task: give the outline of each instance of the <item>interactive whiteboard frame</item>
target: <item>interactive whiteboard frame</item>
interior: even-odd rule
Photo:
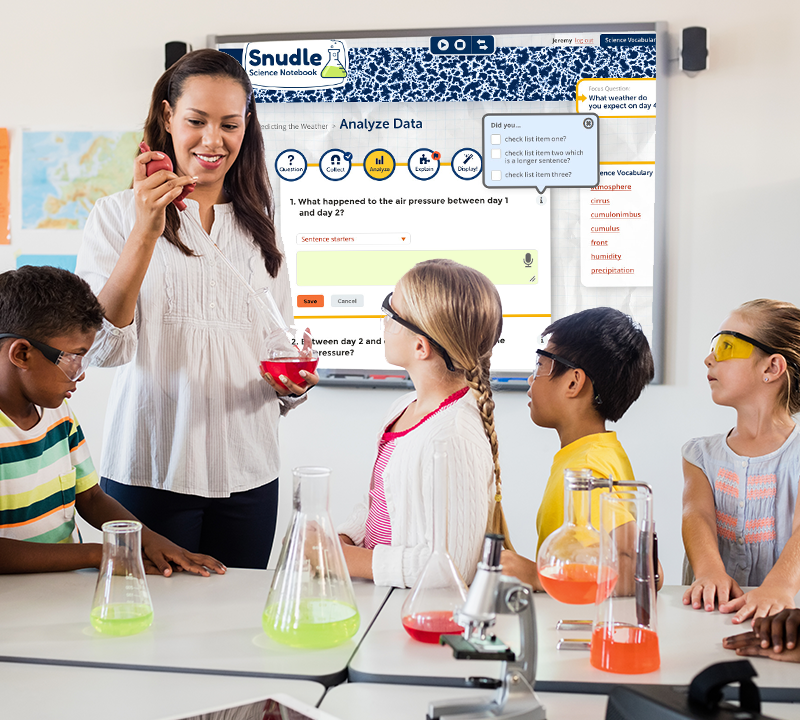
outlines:
[[[216,48],[219,44],[327,39],[331,37],[345,39],[474,35],[564,34],[644,32],[656,33],[656,97],[661,106],[656,114],[655,164],[657,169],[655,180],[653,287],[653,327],[651,347],[655,365],[654,385],[664,383],[665,343],[666,231],[666,119],[668,111],[667,78],[669,55],[669,46],[666,21],[645,23],[591,24],[476,27],[358,31],[335,31],[300,33],[213,35],[207,35],[207,47]],[[412,388],[406,372],[399,368],[395,371],[361,369],[320,371],[320,384],[334,386],[401,388]],[[492,387],[498,390],[527,390],[526,378],[492,373]]]

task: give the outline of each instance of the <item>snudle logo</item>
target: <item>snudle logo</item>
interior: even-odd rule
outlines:
[[[289,41],[249,43],[245,48],[242,63],[254,87],[269,89],[321,89],[343,85],[348,72],[347,59],[347,50],[343,41],[337,40],[328,41]]]

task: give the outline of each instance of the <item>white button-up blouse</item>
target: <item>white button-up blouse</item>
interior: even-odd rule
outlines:
[[[162,237],[158,241],[138,297],[133,324],[119,329],[106,320],[95,341],[95,365],[119,367],[113,383],[105,424],[101,475],[123,484],[150,487],[206,497],[228,497],[231,493],[249,490],[274,480],[279,473],[278,416],[298,402],[279,398],[259,374],[259,358],[264,332],[248,292],[194,225],[183,218],[180,233],[182,239],[198,256],[188,257]],[[135,222],[135,203],[132,189],[98,200],[87,221],[75,271],[98,293],[110,277]],[[276,278],[269,277],[260,250],[237,224],[231,204],[214,205],[215,218],[210,236],[254,289],[269,287],[287,323],[292,324],[290,282],[284,262]],[[187,211],[199,222],[198,204],[187,198]]]

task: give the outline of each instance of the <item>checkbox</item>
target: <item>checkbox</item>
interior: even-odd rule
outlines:
[[[501,135],[499,134],[492,134],[491,137],[491,144],[494,145],[499,145],[501,142]]]
[[[499,149],[492,149],[491,154],[492,159],[500,159],[501,157],[501,150]]]
[[[502,173],[503,172],[495,170],[491,172],[491,180],[494,181],[500,181],[502,177]]]

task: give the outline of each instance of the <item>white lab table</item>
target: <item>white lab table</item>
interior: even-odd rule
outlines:
[[[343,720],[424,720],[430,702],[472,698],[478,699],[491,698],[492,693],[482,690],[447,687],[401,685],[389,685],[374,683],[348,683],[328,689],[320,705],[321,709]],[[577,694],[542,692],[537,691],[537,695],[545,707],[547,720],[604,720],[606,715],[607,696],[595,694]],[[800,720],[800,703],[762,703],[762,713],[784,720]]]
[[[588,651],[556,650],[559,637],[589,637],[591,632],[565,632],[555,630],[558,619],[594,619],[595,605],[564,605],[541,593],[535,594],[538,640],[536,687],[539,692],[608,693],[614,685],[626,683],[666,685],[688,685],[696,674],[712,663],[741,659],[721,646],[722,638],[749,630],[749,623],[734,627],[731,616],[696,610],[682,604],[683,587],[672,586],[663,588],[658,597],[658,629],[662,667],[653,673],[634,675],[608,673],[591,667]],[[408,591],[395,589],[349,664],[350,681],[469,687],[471,677],[499,678],[501,662],[455,660],[449,647],[417,643],[407,635],[401,624],[400,611]],[[800,702],[800,664],[779,662],[763,658],[749,658],[758,672],[757,683],[765,700]],[[497,635],[516,650],[518,642],[517,620],[508,616],[498,616]]]
[[[323,650],[294,649],[270,640],[262,630],[261,618],[273,571],[231,569],[224,575],[205,578],[177,572],[173,577],[147,576],[154,609],[154,623],[141,634],[124,637],[105,637],[93,629],[88,618],[98,572],[92,571],[5,576],[0,579],[0,661],[34,661],[42,663],[65,663],[76,666],[138,670],[152,670],[260,677],[280,677],[315,681],[327,686],[341,682],[346,676],[347,663],[390,591],[367,582],[353,582],[361,622],[360,630],[351,640],[337,647]]]
[[[254,702],[276,693],[287,693],[313,706],[323,697],[324,686],[308,681],[265,678],[228,677],[191,674],[0,662],[0,715],[11,720],[54,718],[70,720],[176,720],[236,705]]]

